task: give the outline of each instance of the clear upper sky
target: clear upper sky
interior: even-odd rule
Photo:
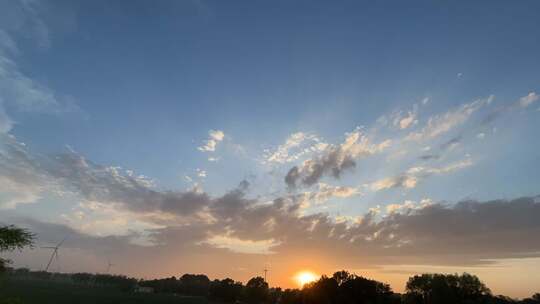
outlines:
[[[401,290],[404,279],[398,273],[444,269],[482,273],[498,292],[525,297],[534,291],[531,284],[512,285],[492,263],[507,265],[518,279],[523,268],[539,270],[540,242],[533,240],[540,226],[528,217],[540,215],[538,200],[540,180],[540,99],[540,1],[100,1],[0,1],[0,220],[43,229],[41,242],[52,242],[66,234],[77,235],[67,242],[73,260],[84,258],[86,270],[98,271],[102,255],[125,256],[126,247],[133,246],[124,265],[117,261],[119,272],[143,276],[163,276],[190,271],[244,279],[259,273],[261,260],[274,262],[275,284],[286,286],[293,272],[306,267],[323,274],[341,267],[369,273]],[[147,255],[165,260],[165,266],[132,268],[127,261],[138,263]],[[327,253],[330,245],[346,257],[335,263]],[[19,266],[47,253],[28,251]],[[173,257],[171,251],[184,248],[186,264]],[[117,248],[107,243],[106,236],[117,237],[124,245]],[[227,269],[218,263],[225,258],[236,262]],[[65,270],[79,271],[67,258]],[[357,250],[368,256],[358,259],[350,256]],[[90,239],[96,245],[89,249],[81,244]],[[201,255],[212,257],[212,263],[203,263]]]

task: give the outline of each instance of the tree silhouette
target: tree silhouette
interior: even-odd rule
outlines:
[[[416,275],[410,278],[406,285],[407,294],[405,299],[407,303],[431,304],[432,303],[444,304],[467,303],[476,303],[482,298],[491,295],[490,290],[475,276],[465,273],[461,275],[429,274]]]
[[[305,285],[303,290],[304,296],[304,302],[311,304],[317,304],[336,303],[337,299],[338,291],[338,284],[334,278],[329,278],[323,275],[318,281],[310,283]]]
[[[228,303],[233,303],[239,300],[242,296],[243,286],[241,282],[236,282],[229,278],[221,280],[215,280],[210,283],[209,295],[211,299],[220,301]]]
[[[288,291],[287,298],[288,303],[319,304],[348,304],[391,303],[400,303],[400,297],[394,294],[388,284],[383,283],[352,274],[343,270],[333,274],[331,278],[323,276],[317,281],[306,285],[302,291],[302,302],[298,301],[292,302],[295,297],[295,293]]]
[[[27,246],[31,246],[33,243],[34,235],[25,229],[18,228],[14,226],[10,225],[11,226],[4,226],[0,227],[0,252],[5,251],[12,251],[16,249],[21,249]],[[0,272],[5,272],[6,266],[10,261],[6,259],[0,258]]]
[[[522,303],[525,304],[540,304],[540,293],[536,293],[529,298],[523,299]]]
[[[264,303],[268,300],[269,292],[268,285],[263,278],[259,276],[253,278],[248,281],[245,287],[245,299],[247,303],[254,304]]]
[[[210,284],[210,280],[206,275],[200,274],[194,275],[196,274],[184,274],[179,280],[180,287],[179,289],[180,293],[187,295],[198,296],[207,296],[209,291]]]

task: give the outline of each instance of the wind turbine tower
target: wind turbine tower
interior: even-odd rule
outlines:
[[[109,259],[107,265],[107,269],[106,273],[109,274],[110,272],[111,267],[115,265],[111,263]]]
[[[48,246],[40,247],[46,249],[51,249],[53,250],[50,258],[46,266],[45,271],[46,272],[48,272],[50,265],[55,257],[58,264],[59,255],[58,257],[58,251],[60,247],[64,242],[66,239],[65,237],[62,241],[55,246]]]

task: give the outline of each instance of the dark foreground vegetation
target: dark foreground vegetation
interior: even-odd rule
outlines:
[[[471,303],[500,304],[540,304],[540,294],[536,294],[527,299],[517,300],[508,297],[492,295],[490,291],[476,276],[468,274],[425,274],[411,277],[406,285],[406,292],[402,294],[394,293],[387,284],[342,271],[334,273],[331,277],[323,276],[317,281],[307,284],[301,289],[290,289],[270,288],[261,276],[253,278],[244,285],[231,279],[211,280],[205,275],[186,274],[178,278],[174,277],[154,280],[141,280],[115,275],[80,273],[71,274],[53,273],[8,268],[0,278],[0,304],[67,303],[89,304],[94,303],[145,303],[166,304],[171,303],[184,304],[225,303],[268,304],[274,303],[289,304],[409,304],[467,304]]]

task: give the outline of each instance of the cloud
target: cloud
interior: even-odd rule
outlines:
[[[11,130],[13,126],[13,122],[7,114],[4,109],[0,98],[0,134],[4,134],[9,132]]]
[[[407,116],[404,117],[399,121],[399,125],[400,129],[405,129],[412,125],[416,120],[416,116],[414,113],[410,112],[408,112]]]
[[[134,174],[130,171],[122,170],[117,167],[96,165],[74,152],[55,156],[54,161],[50,162],[46,170],[47,174],[55,178],[66,187],[80,194],[84,199],[99,201],[107,201],[118,204],[134,212],[163,212],[181,216],[189,216],[203,209],[209,202],[209,195],[193,190],[183,192],[175,191],[159,191],[155,189],[153,182],[144,176]]]
[[[519,99],[519,105],[524,108],[528,107],[529,106],[538,100],[539,98],[538,94],[537,94],[534,92],[530,92],[528,95],[524,96]]]
[[[413,109],[404,114],[400,111],[394,114],[393,117],[393,124],[396,128],[403,129],[401,130],[406,129],[410,127],[418,122],[417,118],[418,112],[418,105],[414,103],[413,108]]]
[[[343,171],[355,167],[358,159],[378,153],[390,146],[391,141],[387,140],[377,144],[372,144],[367,137],[358,129],[346,135],[345,141],[339,145],[329,145],[316,157],[306,160],[299,166],[295,166],[288,171],[285,178],[285,182],[289,188],[295,188],[300,183],[305,186],[310,186],[318,182],[324,175],[330,175],[335,178],[339,178]]]
[[[397,176],[381,179],[366,185],[370,189],[373,191],[379,191],[391,188],[402,188],[409,189],[417,187],[418,182],[430,176],[448,173],[471,166],[473,163],[471,159],[468,158],[461,161],[450,164],[439,168],[418,166],[409,168],[406,172]]]
[[[210,200],[207,194],[199,192],[195,189],[187,191],[160,191],[156,189],[153,181],[144,176],[135,174],[131,171],[112,166],[104,166],[95,164],[73,151],[51,157],[30,154],[24,145],[18,142],[14,137],[3,134],[0,138],[0,178],[5,179],[4,187],[10,186],[2,192],[12,192],[16,190],[27,189],[21,202],[28,202],[29,198],[37,198],[45,188],[49,192],[71,192],[87,200],[94,201],[107,202],[134,212],[144,213],[149,212],[161,212],[179,216],[190,216],[200,211],[209,204]]]
[[[33,156],[28,153],[24,144],[17,141],[12,135],[0,133],[0,208],[14,208],[20,203],[32,203],[38,200],[45,188],[51,191],[56,191],[55,183],[48,179],[46,174],[40,170],[39,165],[36,161]]]
[[[66,111],[66,107],[61,105],[58,101],[54,92],[47,87],[36,82],[22,73],[21,73],[16,64],[13,60],[4,55],[0,51],[0,97],[4,102],[13,105],[18,111],[30,111],[55,112]]]
[[[313,204],[318,205],[322,204],[326,202],[332,198],[347,198],[359,195],[362,195],[359,189],[354,187],[338,186],[334,186],[323,183],[318,183],[318,186],[316,190],[310,191],[305,192],[299,196],[299,201],[302,208],[307,208]]]
[[[255,254],[273,254],[271,248],[276,246],[280,244],[273,239],[256,241],[244,240],[224,235],[215,235],[208,239],[203,242],[206,243],[217,248],[225,248],[234,252],[240,253]]]
[[[454,110],[445,113],[441,115],[437,115],[430,117],[427,123],[421,131],[408,133],[406,140],[420,141],[434,138],[449,131],[455,127],[466,122],[471,115],[483,106],[492,102],[495,97],[492,95],[484,99],[479,99],[467,104],[465,104]]]
[[[39,18],[40,2],[30,1],[13,1],[6,5],[0,4],[0,51],[0,133],[6,133],[10,131],[14,124],[5,109],[24,112],[59,113],[77,111],[78,107],[70,100],[64,98],[60,100],[55,92],[48,87],[22,73],[15,60],[20,52],[13,35],[36,36],[38,45],[49,47],[48,30],[43,21]]]
[[[158,260],[175,257],[193,254],[195,263],[201,263],[201,256],[210,257],[219,263],[248,259],[261,254],[271,254],[288,266],[295,258],[312,254],[328,261],[338,261],[354,267],[399,264],[434,265],[483,265],[494,259],[540,257],[540,240],[536,237],[540,231],[540,224],[537,220],[540,215],[540,201],[538,197],[525,197],[512,200],[474,201],[463,201],[451,206],[426,200],[419,203],[407,202],[386,207],[388,213],[380,218],[375,211],[370,211],[355,222],[338,222],[321,213],[302,216],[295,212],[290,212],[290,205],[284,200],[276,200],[268,204],[254,204],[244,205],[242,196],[233,195],[225,201],[216,200],[216,204],[231,204],[235,199],[240,207],[228,210],[228,214],[219,220],[219,225],[195,223],[150,230],[150,236],[153,246],[138,246],[131,242],[135,235],[100,237],[90,236],[61,225],[44,223],[33,220],[20,221],[33,231],[39,231],[39,240],[55,240],[67,235],[66,248],[79,248],[94,253],[113,252],[128,264],[144,264],[145,259]],[[185,256],[182,260],[185,269],[189,264]],[[154,268],[149,270],[155,276],[158,269]],[[135,271],[132,267],[125,269],[129,272]],[[165,268],[171,265],[160,265]]]
[[[79,229],[27,219],[20,222],[39,233],[39,242],[50,241],[69,235],[65,246],[100,255],[104,252],[111,252],[132,264],[142,264],[145,260],[172,258],[169,252],[182,252],[189,261],[201,266],[200,255],[211,256],[219,262],[239,254],[245,258],[262,253],[272,254],[281,258],[314,254],[352,265],[376,265],[414,263],[481,264],[487,259],[539,256],[540,242],[536,241],[540,228],[537,219],[540,215],[540,201],[537,196],[509,201],[500,200],[481,203],[470,201],[447,205],[426,200],[419,203],[407,202],[383,206],[387,214],[372,210],[354,221],[337,221],[325,213],[303,214],[301,206],[307,198],[303,195],[280,196],[269,201],[246,196],[250,184],[245,182],[221,196],[213,197],[199,189],[181,192],[157,190],[150,179],[127,170],[95,164],[72,151],[55,157],[43,158],[28,153],[25,146],[5,134],[0,155],[1,177],[27,187],[34,184],[39,194],[50,190],[46,183],[68,190],[84,199],[84,204],[65,220]],[[412,167],[396,179],[380,182],[378,188],[411,186],[427,176],[452,172],[472,165],[470,158],[441,167]],[[359,189],[318,183],[317,191],[310,192],[310,202],[321,203],[333,197],[352,197],[359,194]],[[85,233],[100,224],[109,226],[108,233],[122,233],[122,235],[102,237]],[[135,219],[140,223],[137,233],[112,217],[121,215],[131,222]],[[9,186],[12,192],[24,194],[26,190]],[[91,219],[92,210],[104,210],[96,217]],[[137,244],[141,238],[147,240],[144,246]],[[359,142],[352,139],[349,144]],[[150,228],[157,224],[161,228]]]
[[[460,135],[452,137],[452,138],[446,141],[440,145],[440,149],[444,151],[447,150],[452,150],[461,144],[463,137],[460,133]]]
[[[10,35],[5,31],[1,29],[0,30],[0,53],[18,54],[19,52],[17,45]]]
[[[201,178],[206,178],[207,176],[207,172],[204,170],[198,168],[196,169],[197,173],[197,176]]]
[[[426,155],[422,155],[421,154],[420,159],[425,161],[432,160],[436,160],[440,158],[440,155],[434,154],[424,154]]]
[[[539,98],[538,94],[535,92],[531,92],[526,95],[511,103],[501,105],[494,109],[487,115],[483,119],[481,123],[483,125],[487,125],[494,122],[500,117],[506,114],[521,108],[526,108],[535,103]]]
[[[403,188],[407,188],[407,189],[416,187],[418,180],[417,176],[404,174],[399,176],[387,178],[382,179],[374,182],[369,185],[369,188],[374,191],[379,191],[391,188],[396,188],[400,187]]]
[[[411,212],[415,210],[419,210],[428,207],[434,203],[431,199],[424,199],[417,203],[411,200],[407,200],[400,204],[390,204],[385,207],[387,214],[400,213],[404,213],[406,214]]]
[[[41,1],[33,1],[35,0],[25,1],[11,1],[8,3],[0,3],[0,26],[5,31],[19,34],[24,33],[27,38],[31,38],[32,42],[41,48],[49,48],[51,45],[51,38],[49,29],[43,18],[43,13],[48,11],[50,9],[49,4]]]
[[[268,150],[265,153],[263,163],[276,163],[281,164],[296,161],[306,154],[324,150],[328,145],[320,140],[316,135],[311,134],[307,134],[303,132],[297,132],[292,134],[286,139],[285,143],[279,146],[272,152]]]
[[[216,148],[217,144],[223,140],[225,136],[224,132],[220,130],[211,130],[207,133],[209,134],[209,139],[204,142],[206,143],[202,146],[198,147],[198,150],[205,152],[214,152]]]

